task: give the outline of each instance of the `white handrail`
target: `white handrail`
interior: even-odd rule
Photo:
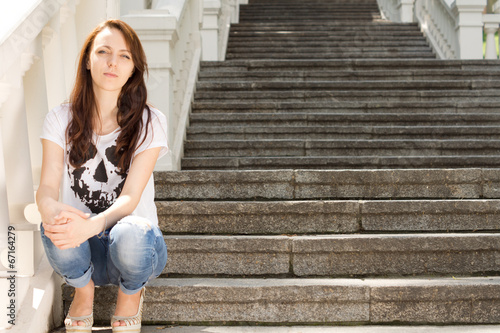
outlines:
[[[444,0],[416,0],[415,14],[423,32],[427,37],[433,48],[441,59],[454,59],[459,58],[459,44],[456,30],[457,28],[457,18]]]
[[[415,18],[439,58],[444,59],[483,59],[482,45],[483,30],[489,34],[493,34],[497,18],[488,15],[482,16],[486,5],[486,0],[377,0],[384,18],[397,22],[414,22]],[[493,51],[487,51],[487,58],[492,57]],[[491,50],[492,40],[490,35],[488,46]]]

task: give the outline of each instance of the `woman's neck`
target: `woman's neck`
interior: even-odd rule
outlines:
[[[117,116],[118,111],[117,102],[119,93],[111,92],[102,92],[102,90],[99,94],[95,93],[97,110],[96,114],[97,116],[95,120],[94,127],[95,132],[99,134],[107,134],[113,131],[118,127]]]
[[[99,113],[102,118],[108,118],[111,114],[116,112],[115,109],[117,106],[118,99],[120,91],[104,91],[100,89],[94,89],[94,94],[97,108]]]

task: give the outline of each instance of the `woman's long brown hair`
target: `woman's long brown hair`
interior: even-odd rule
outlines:
[[[151,111],[146,103],[147,99],[147,91],[144,76],[148,71],[145,52],[136,33],[129,25],[122,21],[112,19],[102,23],[89,34],[80,53],[75,83],[70,99],[72,116],[66,132],[68,144],[70,148],[69,161],[73,167],[78,168],[86,161],[94,156],[89,156],[91,149],[94,120],[98,115],[91,74],[87,67],[94,40],[98,33],[107,28],[119,30],[123,35],[126,43],[131,53],[135,71],[122,88],[118,98],[118,111],[117,120],[121,130],[117,140],[117,144],[115,154],[118,160],[117,166],[120,173],[125,174],[128,170],[133,155],[138,146],[142,144],[147,135],[148,125],[151,118]],[[139,143],[141,131],[144,125],[146,131],[141,143]],[[147,112],[147,123],[143,124],[143,112]]]

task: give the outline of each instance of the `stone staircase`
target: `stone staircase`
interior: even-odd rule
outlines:
[[[249,325],[435,324],[475,324],[500,323],[500,168],[500,63],[496,61],[438,61],[415,24],[395,24],[381,19],[375,0],[250,0],[249,6],[241,6],[240,23],[231,27],[226,61],[202,63],[182,164],[183,171],[155,173],[159,219],[169,250],[169,260],[163,276],[151,282],[146,295],[144,321],[151,323]],[[95,309],[96,320],[108,323],[115,295],[106,287],[97,290]],[[64,299],[68,308],[71,288],[64,289]]]

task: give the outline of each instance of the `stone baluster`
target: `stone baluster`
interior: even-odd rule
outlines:
[[[500,18],[500,14],[484,14],[483,17],[484,26],[484,30],[486,34],[486,48],[485,59],[498,59],[497,52],[497,46],[495,42],[495,33],[499,31]]]

